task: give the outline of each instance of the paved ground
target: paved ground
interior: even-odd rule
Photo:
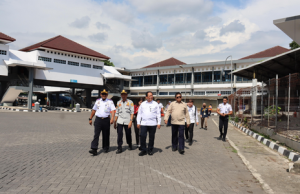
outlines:
[[[106,154],[102,152],[95,158],[88,153],[93,134],[93,127],[88,125],[89,113],[62,113],[58,112],[38,113],[24,113],[5,111],[0,111],[0,193],[131,193],[161,193],[165,194],[172,193],[209,193],[213,194],[220,193],[264,193],[259,182],[255,179],[232,147],[227,143],[216,140],[218,133],[217,128],[210,118],[208,131],[201,130],[196,126],[195,133],[195,143],[191,146],[186,146],[186,152],[183,156],[176,152],[172,152],[170,147],[171,143],[171,129],[166,127],[156,131],[155,152],[153,156],[138,157],[139,150],[125,150],[123,154],[115,155],[117,135],[112,127],[111,132],[111,147],[110,152]]]

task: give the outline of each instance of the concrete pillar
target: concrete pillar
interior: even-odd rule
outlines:
[[[191,96],[193,96],[194,88],[194,68],[192,67],[191,81]]]
[[[33,79],[34,69],[32,68],[28,68],[29,74],[28,83],[29,81],[29,87],[28,96],[28,100],[27,104],[28,103],[27,105],[28,109],[32,109],[32,104],[33,88]]]
[[[159,73],[159,69],[157,72],[157,91],[156,95],[158,98],[159,92],[159,86],[160,79],[159,75],[160,77]]]
[[[58,106],[59,106],[59,93],[56,93],[56,101],[55,105]]]
[[[1,82],[0,89],[0,103],[6,91],[7,83],[8,82],[3,82],[5,81]]]
[[[91,108],[91,89],[86,89],[86,106],[87,108]]]
[[[257,115],[257,79],[253,79],[252,82],[252,88],[253,86],[252,95],[252,111],[254,116]]]
[[[74,108],[74,102],[73,97],[71,99],[71,108]],[[72,91],[72,96],[73,96],[75,95],[75,88],[70,89],[72,90],[71,93]]]
[[[237,79],[236,75],[234,75],[233,86],[233,92],[236,92],[236,79]],[[236,62],[233,66],[234,70],[238,69],[236,67]]]
[[[176,70],[174,70],[174,85],[177,85],[175,84],[176,80]]]
[[[214,82],[214,67],[212,67],[212,85]]]

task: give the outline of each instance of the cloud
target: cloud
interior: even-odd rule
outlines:
[[[194,35],[195,38],[200,39],[204,39],[206,36],[206,32],[205,32],[202,30],[198,30]]]
[[[245,26],[238,20],[234,20],[234,21],[227,25],[222,27],[220,31],[220,34],[221,36],[231,32],[244,32],[245,30]]]
[[[101,42],[101,43],[105,41],[106,39],[107,41],[108,35],[105,33],[95,33],[97,34],[90,35],[89,38],[93,41],[97,42]]]
[[[109,29],[110,29],[110,26],[106,24],[99,22],[98,22],[95,24],[98,29],[104,29],[102,30]]]
[[[159,37],[155,37],[148,32],[144,31],[141,32],[137,31],[133,31],[131,35],[132,43],[133,46],[138,49],[145,49],[151,51],[157,51],[158,48],[162,47],[162,41]]]
[[[87,28],[89,25],[91,19],[87,16],[85,16],[79,19],[76,19],[75,21],[70,24],[70,26],[81,29],[83,28]]]
[[[105,15],[111,17],[117,21],[127,24],[132,24],[135,18],[134,12],[130,6],[124,3],[115,3],[106,1],[108,2],[102,2],[102,10]]]

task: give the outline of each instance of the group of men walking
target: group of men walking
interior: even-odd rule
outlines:
[[[138,156],[149,155],[153,155],[153,152],[156,130],[161,128],[161,114],[163,110],[162,104],[153,100],[153,92],[146,92],[146,100],[140,99],[135,106],[132,101],[127,98],[127,93],[124,89],[121,93],[121,100],[117,101],[117,105],[115,108],[113,101],[107,98],[108,92],[104,89],[101,93],[101,98],[96,100],[96,101],[89,119],[89,124],[92,125],[92,120],[95,114],[96,118],[94,122],[94,138],[91,144],[91,149],[89,152],[94,155],[97,155],[98,145],[100,134],[102,130],[102,147],[105,153],[109,152],[110,126],[113,123],[118,135],[117,142],[118,146],[116,154],[122,153],[123,137],[123,130],[125,131],[126,139],[129,150],[133,150],[132,142],[131,128],[133,124],[135,129],[136,143],[141,151]],[[197,108],[193,104],[193,100],[190,100],[186,103],[182,101],[182,96],[179,92],[175,94],[175,101],[169,103],[164,119],[165,124],[171,121],[172,135],[172,151],[177,151],[183,155],[185,146],[184,135],[185,132],[186,141],[191,146],[193,142],[193,131],[195,126],[199,125],[198,114]],[[227,102],[227,97],[223,97],[223,102],[218,107],[217,112],[220,116],[219,125],[220,135],[218,139],[225,141],[227,132],[228,122],[228,115],[232,114],[232,108]],[[207,108],[204,102],[203,106],[200,110],[201,128],[207,129],[207,119],[209,118],[211,111],[211,105]],[[146,140],[149,133],[149,142],[147,148]],[[224,133],[221,131],[224,125]]]

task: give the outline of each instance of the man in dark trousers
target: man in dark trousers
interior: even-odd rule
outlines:
[[[209,118],[210,114],[209,109],[207,109],[206,104],[207,103],[203,103],[203,105],[200,111],[201,123],[201,128],[205,128],[203,129],[207,130],[207,119]],[[202,126],[204,125],[205,127]]]
[[[110,124],[113,124],[115,112],[115,107],[113,102],[111,99],[107,99],[108,92],[104,89],[101,93],[101,98],[97,99],[93,107],[91,115],[89,119],[89,124],[92,125],[92,120],[95,114],[96,114],[96,118],[94,122],[94,138],[92,142],[91,143],[91,150],[88,152],[94,155],[97,155],[97,151],[98,147],[100,133],[102,130],[102,147],[105,153],[108,153],[109,149],[110,141],[109,143],[110,137]],[[110,113],[112,110],[112,115],[110,119]]]
[[[217,109],[217,114],[219,114],[219,127],[220,135],[218,139],[219,140],[226,141],[226,137],[228,125],[228,115],[231,115],[232,113],[232,109],[231,105],[227,103],[228,99],[227,97],[223,97],[223,103],[219,104],[218,108]],[[223,134],[222,129],[224,126],[224,132]]]
[[[165,120],[165,124],[167,124],[169,116],[170,115],[171,115],[172,133],[172,151],[176,151],[178,147],[178,152],[181,154],[185,153],[184,152],[184,148],[185,144],[184,139],[184,134],[185,126],[188,128],[190,124],[190,118],[188,109],[187,104],[181,101],[182,99],[181,92],[180,94],[179,92],[175,94],[175,101],[170,104],[166,113],[164,120]],[[179,143],[179,149],[178,146],[178,141]]]
[[[117,137],[118,149],[116,153],[117,154],[118,154],[122,152],[123,137],[123,128],[124,128],[126,135],[126,141],[129,147],[129,150],[132,150],[132,143],[131,128],[133,119],[134,111],[134,105],[132,101],[128,99],[127,98],[127,93],[124,89],[121,93],[121,97],[122,99],[117,102],[116,113],[114,128],[117,129],[118,139]]]

